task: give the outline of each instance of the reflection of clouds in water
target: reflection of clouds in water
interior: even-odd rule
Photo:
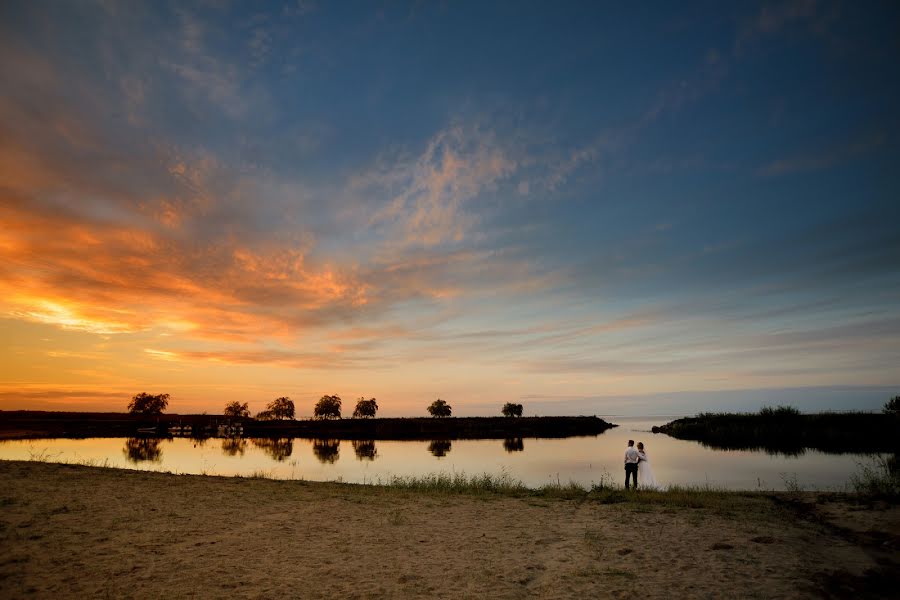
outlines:
[[[312,446],[313,452],[317,459],[324,464],[334,464],[339,458],[340,440],[334,439],[315,439]]]
[[[293,438],[252,438],[251,442],[276,461],[282,462],[292,455],[293,449]]]
[[[127,438],[123,452],[129,462],[137,464],[141,462],[160,462],[162,458],[162,451],[160,447],[161,438]]]
[[[428,448],[429,452],[437,458],[444,457],[451,449],[452,444],[450,440],[434,440],[429,443]]]
[[[374,440],[352,440],[352,445],[355,453],[358,460],[374,460],[378,454]]]
[[[520,436],[515,438],[508,438],[503,441],[503,447],[506,452],[510,453],[515,452],[524,451],[524,440]]]
[[[234,437],[232,438],[226,438],[222,440],[222,452],[227,456],[243,456],[247,448],[247,441],[242,438]]]

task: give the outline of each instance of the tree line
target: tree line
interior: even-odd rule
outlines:
[[[162,394],[154,395],[143,392],[134,396],[128,406],[128,412],[148,416],[160,415],[168,406],[170,394]],[[256,420],[290,420],[295,418],[296,412],[294,401],[287,397],[280,397],[268,403],[265,409],[255,415]],[[314,417],[318,419],[341,419],[342,399],[337,395],[323,395],[314,406]],[[352,415],[353,418],[375,418],[379,407],[375,398],[359,397]],[[233,401],[225,405],[224,416],[232,418],[251,418],[251,413],[248,402]],[[439,418],[450,417],[452,413],[452,407],[445,400],[437,399],[426,408],[431,417]],[[521,417],[523,412],[523,404],[505,403],[501,409],[501,415],[508,417]]]

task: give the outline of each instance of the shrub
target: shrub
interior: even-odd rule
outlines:
[[[224,410],[224,416],[234,418],[246,418],[250,417],[249,404],[245,402],[243,404],[237,401],[227,404]]]
[[[883,408],[883,412],[889,414],[896,414],[900,415],[900,396],[895,396],[885,403]]]
[[[505,403],[501,410],[502,415],[508,417],[521,417],[523,410],[522,404],[510,403]]]
[[[441,399],[436,399],[427,409],[432,417],[447,417],[451,416],[452,410],[451,406]]]
[[[353,414],[353,418],[360,418],[375,417],[378,407],[375,397],[367,400],[363,397],[359,397],[357,404]]]
[[[135,414],[141,414],[146,416],[157,415],[161,414],[167,407],[170,394],[163,394],[153,395],[143,392],[134,396],[128,406],[128,412]]]
[[[341,398],[336,395],[323,395],[314,407],[314,416],[320,419],[341,418]]]
[[[293,401],[288,397],[280,397],[271,402],[267,406],[267,412],[271,414],[271,419],[293,419],[295,415],[295,407]]]

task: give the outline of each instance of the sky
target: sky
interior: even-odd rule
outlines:
[[[450,402],[455,415],[495,415],[504,402],[522,402],[525,414],[665,415],[788,404],[807,410],[877,409],[900,390],[900,35],[900,6],[893,2],[610,2],[61,2],[13,0],[0,8],[0,409],[121,411],[135,392],[171,393],[169,412],[220,412],[229,401],[248,402],[254,414],[279,395],[291,397],[304,417],[323,394],[339,394],[349,414],[357,397],[377,397],[382,416],[420,416],[436,397]]]

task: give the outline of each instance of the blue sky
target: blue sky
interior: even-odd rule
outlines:
[[[218,410],[223,398],[249,400],[254,410],[285,393],[308,405],[324,393],[378,398],[385,414],[414,414],[440,395],[462,414],[490,414],[505,401],[523,401],[532,412],[653,414],[756,407],[788,397],[806,409],[877,408],[900,388],[900,190],[897,7],[892,4],[798,1],[773,3],[647,3],[636,8],[607,3],[110,3],[9,2],[0,9],[0,187],[6,231],[0,236],[0,329],[10,342],[0,380],[0,408],[115,407],[136,390],[161,388],[173,394],[173,411]]]

